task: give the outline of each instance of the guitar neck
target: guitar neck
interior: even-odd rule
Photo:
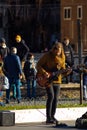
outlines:
[[[57,76],[57,75],[65,73],[69,70],[67,69],[62,69],[60,70],[59,70],[55,72],[53,72],[54,74],[53,75]]]
[[[56,79],[58,75],[63,73],[67,72],[67,69],[63,69],[59,70],[55,72],[53,72],[49,79],[49,82],[51,82]]]

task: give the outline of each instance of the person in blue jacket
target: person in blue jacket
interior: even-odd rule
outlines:
[[[20,103],[21,97],[20,82],[21,77],[22,79],[22,68],[20,59],[18,55],[16,55],[17,53],[17,48],[13,47],[11,48],[11,52],[6,56],[4,60],[4,64],[3,69],[4,69],[4,73],[7,77],[9,80],[9,85],[10,83],[9,89],[6,90],[6,103],[9,103],[10,101],[10,92],[12,84],[14,84],[16,88],[16,95],[18,103]]]

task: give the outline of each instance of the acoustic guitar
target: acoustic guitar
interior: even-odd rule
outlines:
[[[54,81],[52,80],[56,80],[58,75],[67,73],[68,76],[72,71],[72,69],[70,68],[65,68],[67,69],[62,69],[55,72],[49,73],[50,74],[49,78],[46,77],[42,74],[37,72],[36,79],[37,82],[40,87],[50,87],[50,84]]]

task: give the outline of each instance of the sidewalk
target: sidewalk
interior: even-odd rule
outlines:
[[[16,125],[18,123],[37,123],[46,121],[46,114],[45,116],[46,110],[44,109],[28,109],[26,110],[12,110],[10,111],[15,112],[15,121]],[[82,114],[83,114],[87,111],[87,107],[80,107],[78,108],[57,108],[56,114],[55,116],[59,121],[63,121],[76,120],[77,118],[82,116]]]

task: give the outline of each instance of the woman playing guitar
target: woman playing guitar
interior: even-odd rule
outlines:
[[[56,123],[57,121],[54,116],[55,116],[57,104],[57,100],[59,93],[60,89],[60,85],[62,81],[62,76],[66,74],[66,75],[70,73],[70,71],[64,72],[62,73],[61,71],[59,74],[55,75],[54,73],[63,69],[64,71],[65,69],[65,57],[63,47],[61,43],[60,42],[56,42],[53,46],[52,49],[47,52],[42,56],[38,62],[36,68],[37,66],[37,73],[38,71],[37,75],[42,75],[42,79],[44,76],[44,86],[46,89],[47,95],[46,110],[46,123]],[[53,76],[53,80],[50,78],[52,78],[51,75],[52,74]],[[38,83],[38,78],[37,81]],[[48,79],[48,83],[47,81]]]

